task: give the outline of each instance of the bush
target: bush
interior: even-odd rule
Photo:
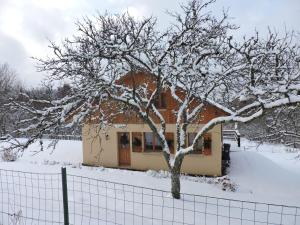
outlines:
[[[18,156],[17,152],[10,149],[6,149],[1,152],[1,157],[3,161],[9,162],[16,161],[18,157]]]

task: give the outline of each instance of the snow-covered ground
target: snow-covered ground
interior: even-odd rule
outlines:
[[[300,166],[299,151],[288,149],[281,145],[262,144],[262,145],[246,140],[242,140],[242,147],[238,148],[232,142],[231,164],[227,178],[209,178],[186,176],[182,176],[182,192],[192,194],[248,201],[278,204],[292,206],[300,206]],[[81,141],[60,141],[55,150],[49,149],[36,153],[39,147],[38,143],[33,145],[15,162],[0,162],[0,169],[40,173],[59,173],[62,166],[67,166],[67,173],[77,176],[89,177],[93,179],[145,187],[167,191],[170,191],[170,180],[168,172],[158,171],[160,172],[150,171],[144,172],[95,167],[86,167],[81,165],[82,159]],[[223,192],[223,185],[224,181],[232,185],[236,191],[227,190]],[[295,224],[300,224],[300,215],[299,215]],[[69,197],[75,201],[75,195]],[[6,183],[1,176],[1,182]],[[196,219],[190,222],[196,224]],[[91,222],[86,224],[99,224]],[[84,197],[82,197],[81,201],[84,201]],[[152,207],[152,214],[154,210]]]

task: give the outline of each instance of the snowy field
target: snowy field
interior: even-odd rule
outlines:
[[[204,224],[208,225],[221,224],[265,224],[300,225],[300,209],[272,205],[247,203],[242,201],[266,203],[300,207],[300,166],[299,151],[279,145],[265,144],[261,145],[242,139],[242,148],[237,148],[232,142],[231,165],[228,176],[221,178],[210,178],[186,176],[182,176],[182,192],[187,194],[183,195],[181,200],[173,200],[169,194],[170,186],[169,173],[162,171],[158,172],[152,171],[142,172],[114,169],[81,166],[82,154],[80,141],[60,141],[55,151],[47,149],[37,154],[38,145],[31,146],[17,162],[0,162],[0,212],[0,224],[63,224],[61,185],[61,178],[60,171],[62,166],[66,166],[68,175],[68,185],[70,220],[72,224]],[[226,199],[233,199],[239,201],[230,201]],[[10,215],[5,214],[10,211]]]

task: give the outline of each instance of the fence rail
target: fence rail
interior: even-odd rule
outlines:
[[[257,224],[276,225],[300,225],[300,208],[295,206],[288,206],[236,200],[206,196],[187,194],[183,193],[180,200],[174,200],[169,192],[148,188],[113,182],[69,174],[65,176],[68,186],[64,185],[62,173],[29,173],[20,171],[0,170],[0,224],[4,225],[13,224],[69,224],[80,224],[84,225],[88,224],[131,225],[177,224],[192,225],[198,224],[209,225],[236,225]],[[67,200],[68,213],[66,213],[66,205],[64,199]],[[62,189],[67,186],[67,192]]]
[[[238,147],[240,147],[240,138],[241,136],[238,130],[222,130],[224,140],[225,139],[235,140],[237,143]]]
[[[77,135],[61,134],[44,134],[43,137],[45,139],[50,139],[65,140],[82,140],[82,136],[81,135]]]

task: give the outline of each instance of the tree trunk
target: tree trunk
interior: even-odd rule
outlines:
[[[180,199],[180,173],[176,170],[171,170],[171,190],[173,198],[178,199]]]

